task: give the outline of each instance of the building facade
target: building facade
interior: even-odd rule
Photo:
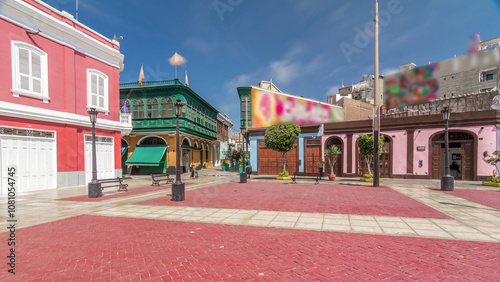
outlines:
[[[240,117],[241,125],[245,127],[250,134],[250,161],[253,173],[264,175],[277,175],[280,169],[281,159],[281,154],[268,148],[264,144],[264,137],[266,129],[271,125],[286,121],[295,122],[301,126],[301,134],[297,140],[294,149],[286,154],[287,160],[287,171],[291,174],[297,171],[304,172],[318,172],[318,167],[317,163],[322,160],[322,147],[321,142],[322,124],[328,121],[342,121],[344,117],[344,111],[341,107],[301,97],[283,93],[271,82],[261,82],[258,86],[238,87],[241,113]]]
[[[214,151],[215,154],[214,159],[214,166],[220,166],[222,161],[227,158],[227,152],[230,144],[234,145],[233,130],[233,122],[231,118],[227,114],[223,113],[218,113],[217,118],[217,150]]]
[[[0,56],[2,63],[0,67],[0,74],[3,79],[0,82],[0,169],[1,175],[0,194],[6,194],[6,186],[9,168],[15,167],[19,192],[85,185],[91,180],[92,168],[92,128],[87,110],[95,107],[99,112],[96,125],[98,169],[98,179],[121,176],[120,149],[120,136],[132,129],[126,115],[122,117],[119,111],[119,75],[123,67],[123,58],[118,43],[107,38],[77,21],[68,13],[59,11],[41,1],[33,0],[16,1],[7,0],[0,3]]]
[[[176,120],[174,104],[178,101],[184,104],[179,120],[181,151],[181,163],[184,172],[189,171],[193,165],[201,168],[212,165],[213,154],[217,149],[217,119],[218,111],[192,89],[184,85],[177,78],[172,80],[154,81],[144,81],[141,86],[138,82],[120,84],[120,104],[123,110],[131,113],[133,129],[131,133],[122,137],[122,162],[127,168],[127,173],[136,174],[144,174],[170,172],[175,174],[176,156]]]

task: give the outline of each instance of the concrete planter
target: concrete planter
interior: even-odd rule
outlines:
[[[500,183],[488,182],[484,182],[481,184],[485,186],[500,187]]]
[[[373,178],[361,178],[360,181],[365,182],[373,182]],[[383,182],[383,178],[382,180],[380,177],[379,182]]]
[[[277,176],[276,178],[275,176],[275,179],[280,180],[289,180],[293,178],[291,176],[285,177],[281,177]]]

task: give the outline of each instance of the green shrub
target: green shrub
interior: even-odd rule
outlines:
[[[488,176],[488,181],[495,183],[500,183],[500,176],[490,176],[489,178]]]
[[[281,171],[279,173],[279,177],[287,177],[289,176],[289,172],[286,170]]]

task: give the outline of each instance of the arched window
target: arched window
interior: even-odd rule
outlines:
[[[42,50],[32,45],[22,42],[16,41],[12,41],[12,60],[13,64],[12,75],[12,92],[16,98],[22,95],[40,99],[47,103],[49,99],[48,90],[48,71],[47,54]]]
[[[170,98],[165,98],[162,100],[161,107],[161,116],[164,117],[173,117],[173,106],[172,99]]]
[[[147,106],[148,112],[148,118],[158,118],[158,101],[155,99],[149,99],[148,102]]]
[[[141,141],[139,145],[167,145],[167,144],[164,139],[154,136],[150,136],[152,137],[147,137]]]
[[[142,100],[140,99],[138,99],[134,101],[133,113],[133,117],[134,119],[139,118],[144,118],[144,105]]]
[[[97,109],[100,111],[108,112],[108,77],[103,73],[97,70],[91,69],[87,69],[87,107],[92,107]]]

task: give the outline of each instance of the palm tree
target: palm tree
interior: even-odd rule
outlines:
[[[331,147],[326,149],[325,152],[325,156],[330,166],[330,175],[334,175],[334,166],[337,160],[337,156],[341,154],[342,152],[336,145],[332,145]]]

